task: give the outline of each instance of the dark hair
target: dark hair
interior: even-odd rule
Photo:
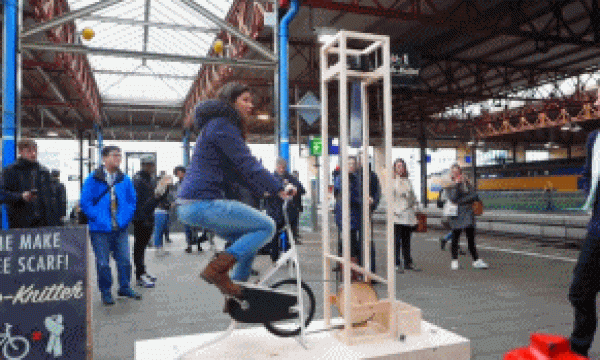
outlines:
[[[236,102],[237,98],[246,92],[251,92],[250,88],[246,85],[240,83],[234,82],[230,82],[221,87],[217,94],[217,99],[228,103],[232,105]]]
[[[250,88],[246,85],[236,82],[230,82],[221,87],[217,94],[217,99],[229,104],[235,112],[235,116],[230,117],[230,121],[237,127],[238,127],[244,140],[246,139],[246,125],[243,117],[239,114],[235,108],[235,103],[238,97],[247,92],[251,92]]]
[[[114,145],[110,145],[102,148],[102,153],[101,151],[102,157],[106,157],[107,156],[113,151],[121,152],[121,151],[120,147]]]
[[[30,139],[23,139],[18,141],[17,146],[18,150],[21,151],[25,149],[28,149],[37,148],[37,145],[35,141]]]
[[[400,174],[400,177],[407,178],[409,175],[407,166],[405,161],[401,158],[397,158],[394,162],[393,165],[394,177],[396,177],[396,166],[398,163],[402,163],[404,166],[404,174]]]
[[[183,171],[182,172],[186,173],[186,168],[184,166],[180,165],[174,168],[173,174],[176,175],[177,175],[178,170],[179,171]]]

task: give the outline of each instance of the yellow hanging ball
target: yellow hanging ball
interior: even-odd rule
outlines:
[[[218,54],[222,54],[224,45],[222,40],[216,40],[213,46],[213,50]]]
[[[84,28],[82,32],[82,37],[86,40],[91,40],[95,35],[95,33],[93,29],[89,28]]]

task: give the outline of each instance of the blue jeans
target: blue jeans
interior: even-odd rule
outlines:
[[[182,223],[196,227],[201,227],[211,231],[233,245],[224,250],[236,258],[237,264],[233,272],[232,280],[245,281],[249,278],[252,264],[258,250],[268,241],[272,238],[276,228],[275,223],[270,217],[255,209],[238,201],[217,199],[219,200],[199,200],[183,204],[178,207],[178,217]]]
[[[132,267],[131,264],[131,257],[127,229],[106,233],[90,232],[91,243],[95,254],[98,277],[98,282],[99,290],[103,293],[111,292],[112,280],[112,276],[109,261],[109,256],[111,252],[116,263],[120,290],[128,289],[130,285]]]
[[[163,237],[166,236],[166,230],[168,226],[168,213],[154,213],[154,228],[152,238],[152,244],[157,247],[163,247]]]
[[[193,236],[192,227],[188,225],[184,225],[185,234],[186,238],[186,242],[188,246],[191,246],[192,244]]]
[[[582,246],[577,262],[573,271],[573,277],[569,292],[568,297],[574,309],[574,327],[570,339],[571,347],[579,353],[587,355],[588,350],[591,346],[597,326],[597,316],[596,299],[597,295],[600,290],[600,278],[598,275],[600,272],[600,237],[588,234]]]

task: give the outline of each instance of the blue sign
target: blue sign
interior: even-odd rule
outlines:
[[[17,229],[0,232],[0,333],[7,334],[9,343],[5,343],[3,357],[9,359],[86,359],[87,349],[88,319],[87,304],[88,299],[87,254],[87,227],[48,227],[32,229]]]
[[[470,164],[471,162],[471,156],[467,156],[469,155],[465,156],[465,163]]]
[[[332,155],[339,155],[339,143],[338,145],[334,145],[333,142],[334,139],[330,137],[328,142],[329,144],[329,154]]]
[[[426,157],[426,163],[431,163],[432,159],[431,155],[427,154]]]

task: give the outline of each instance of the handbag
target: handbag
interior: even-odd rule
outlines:
[[[473,212],[475,216],[479,216],[483,214],[483,204],[481,200],[477,200],[472,203],[473,211]]]
[[[443,215],[447,217],[457,216],[458,214],[458,205],[449,200],[446,200],[444,204],[443,211]]]
[[[417,220],[417,224],[415,230],[417,232],[427,232],[427,215],[423,213],[418,213],[416,214]]]

